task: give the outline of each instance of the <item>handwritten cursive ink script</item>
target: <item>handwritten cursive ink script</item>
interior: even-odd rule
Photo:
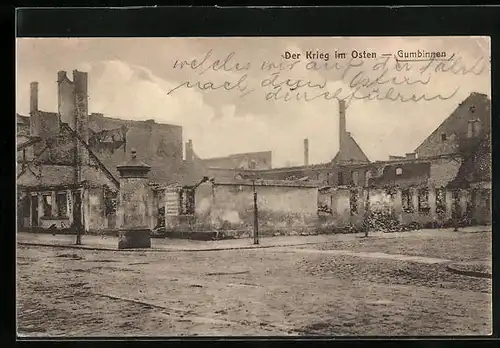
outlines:
[[[431,92],[432,84],[438,74],[449,73],[456,75],[481,74],[487,69],[487,60],[483,57],[476,60],[469,68],[462,59],[454,54],[446,60],[429,59],[417,61],[399,61],[397,57],[386,54],[374,60],[351,58],[348,62],[284,61],[275,62],[268,60],[263,60],[255,66],[256,73],[252,76],[252,63],[238,60],[235,52],[230,52],[221,59],[215,57],[214,52],[210,50],[200,58],[190,60],[176,60],[173,65],[174,69],[189,71],[194,71],[198,76],[210,72],[211,79],[207,77],[204,81],[197,79],[187,79],[166,93],[170,95],[180,88],[197,89],[201,91],[238,91],[240,98],[256,91],[262,92],[266,101],[290,102],[294,101],[309,102],[322,99],[327,100],[337,99],[346,101],[346,107],[352,100],[379,101],[384,100],[403,103],[450,99],[456,95],[461,87],[455,85],[443,91],[443,87],[437,88],[439,93]],[[298,78],[294,71],[306,71],[314,74],[315,79]],[[330,82],[338,87],[328,88]],[[216,77],[223,77],[222,82]],[[263,78],[261,74],[268,73]],[[332,75],[331,81],[327,76]]]
[[[228,72],[234,71],[238,72],[244,70],[249,70],[251,66],[249,62],[243,64],[239,62],[234,61],[235,52],[231,52],[223,59],[217,59],[210,63],[209,59],[213,54],[212,50],[209,50],[201,61],[199,61],[195,58],[189,62],[176,60],[173,66],[174,69],[178,68],[183,69],[184,67],[188,67],[192,69],[197,71],[200,76],[209,70],[216,71],[222,70]]]
[[[240,98],[252,92],[254,90],[249,89],[245,81],[247,78],[247,74],[241,76],[239,80],[235,82],[227,81],[217,84],[213,82],[204,82],[198,81],[194,83],[189,81],[184,82],[173,88],[167,92],[167,95],[171,95],[175,91],[180,88],[184,87],[189,88],[196,88],[203,91],[210,90],[220,90],[220,89],[228,91],[235,90],[235,89],[241,93]]]

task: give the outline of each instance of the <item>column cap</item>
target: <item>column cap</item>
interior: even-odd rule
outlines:
[[[137,158],[137,152],[134,148],[131,151],[131,159],[116,167],[120,174],[120,178],[129,178],[138,177],[136,178],[146,177],[151,169],[151,166],[150,166]]]

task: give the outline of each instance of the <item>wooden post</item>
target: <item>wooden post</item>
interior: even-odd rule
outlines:
[[[253,190],[254,210],[254,244],[257,245],[259,244],[258,225],[258,215],[257,198],[257,194],[255,184],[255,180],[253,180]]]
[[[54,191],[51,191],[51,216],[53,217],[58,216],[58,209],[56,199],[56,191],[52,190]]]
[[[370,195],[369,186],[367,186],[367,196],[365,208],[365,219],[366,223],[365,228],[365,237],[368,237],[370,226]]]
[[[81,239],[82,228],[81,199],[81,194],[79,190],[75,190],[74,193],[74,199],[73,216],[73,220],[76,231],[76,245],[80,245],[82,244]]]

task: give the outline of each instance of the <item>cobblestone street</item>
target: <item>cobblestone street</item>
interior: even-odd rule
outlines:
[[[83,250],[36,246],[19,246],[17,258],[18,296],[18,333],[23,336],[138,336],[233,335],[483,335],[491,333],[491,280],[471,277],[448,272],[445,266],[451,262],[491,260],[491,232],[480,232],[422,236],[417,235],[391,239],[381,238],[327,242],[315,245],[298,245],[272,248],[189,252],[173,251],[168,253],[156,251],[133,252]]]
[[[285,336],[293,340],[315,338],[451,337],[456,336],[482,337],[493,336],[493,201],[491,36],[484,29],[482,36],[340,36],[307,34],[308,24],[300,35],[267,36],[262,29],[275,27],[278,17],[292,14],[293,31],[314,13],[330,21],[313,21],[338,33],[335,23],[354,24],[355,13],[324,15],[325,9],[307,8],[301,18],[291,9],[249,9],[250,29],[245,31],[233,12],[219,11],[206,17],[192,6],[174,11],[156,6],[150,9],[120,8],[99,11],[16,8],[16,151],[15,161],[16,329],[18,340],[170,339],[179,341],[181,337],[256,338],[266,341]],[[203,23],[204,29],[214,23],[235,24],[244,35],[184,35],[192,23]],[[389,6],[371,14],[380,23],[415,25]],[[493,28],[499,27],[489,11],[475,22]],[[445,29],[453,17],[437,15],[431,22]],[[141,28],[139,35],[118,35],[119,27]],[[457,24],[474,20],[473,13],[465,9]],[[161,36],[148,34],[146,26],[164,32]],[[111,25],[113,35],[107,35],[103,23]],[[167,33],[178,26],[184,34]]]

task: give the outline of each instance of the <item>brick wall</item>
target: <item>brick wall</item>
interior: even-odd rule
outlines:
[[[152,167],[149,177],[152,180],[164,183],[172,183],[179,179],[179,175],[183,162],[182,127],[174,125],[159,124],[151,121],[131,121],[105,117],[100,114],[92,114],[89,118],[89,127],[96,132],[106,129],[110,130],[125,126],[129,129],[126,135],[126,153],[123,146],[113,151],[93,151],[99,158],[114,175],[118,177],[116,166],[124,162],[129,158],[131,149],[135,148],[142,161],[143,161]]]

